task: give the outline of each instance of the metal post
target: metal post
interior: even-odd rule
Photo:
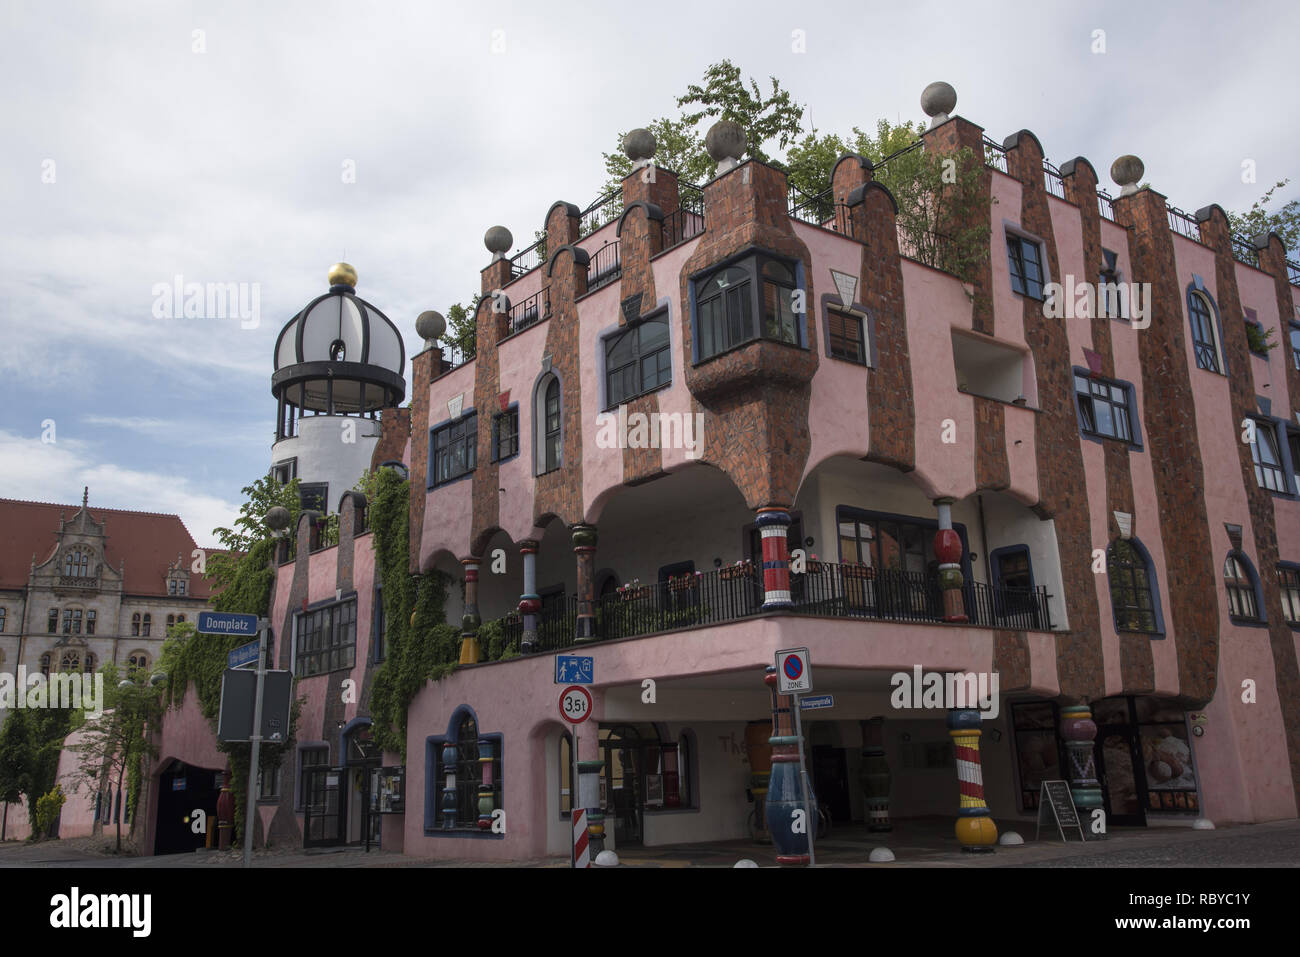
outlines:
[[[569,836],[569,840],[571,847],[571,869],[576,869],[576,846],[572,828],[573,814],[578,808],[578,738],[577,727],[576,723],[573,727],[573,733],[571,739],[572,774],[570,791],[571,795],[571,806]]]
[[[791,698],[795,719],[795,727],[798,743],[800,766],[800,781],[801,799],[805,808],[809,856],[809,867],[815,867],[814,841],[816,825],[815,812],[809,803],[808,796],[809,791],[805,766],[805,758],[801,719],[800,694],[794,693]]]
[[[252,747],[251,752],[245,822],[243,867],[247,868],[251,866],[253,820],[256,813],[256,794],[258,766],[260,757],[262,706],[266,668],[266,656],[267,636],[270,625],[269,619],[261,618],[259,622],[259,645],[257,661],[253,723],[251,739]]]

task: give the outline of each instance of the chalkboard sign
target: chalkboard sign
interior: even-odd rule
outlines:
[[[1066,843],[1065,828],[1075,828],[1079,830],[1081,842],[1086,840],[1067,782],[1060,780],[1046,780],[1041,782],[1036,838],[1041,830],[1043,819],[1049,808],[1058,828],[1062,841]]]

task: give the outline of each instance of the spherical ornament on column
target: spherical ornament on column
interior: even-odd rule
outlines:
[[[331,287],[343,286],[355,289],[358,277],[355,268],[346,262],[338,262],[331,266],[328,275],[328,282]]]
[[[959,567],[951,567],[949,568],[940,568],[938,575],[938,580],[940,588],[945,590],[952,589],[958,589],[962,587],[964,583],[964,577]]]
[[[998,836],[996,825],[991,816],[985,815],[959,817],[956,822],[955,833],[963,848],[970,848],[991,847],[996,845]]]
[[[628,158],[632,161],[634,169],[642,167],[652,159],[657,149],[657,140],[653,133],[647,129],[637,128],[628,132],[623,139],[623,149]]]
[[[511,233],[506,227],[499,225],[494,225],[487,230],[484,236],[484,245],[492,255],[492,261],[495,262],[503,258],[513,244],[513,238]]]
[[[291,520],[291,515],[288,509],[282,506],[276,505],[267,511],[264,521],[266,526],[274,532],[282,531],[288,528]]]
[[[1145,173],[1144,163],[1135,155],[1127,154],[1119,157],[1113,162],[1110,172],[1112,180],[1121,187],[1121,196],[1126,196],[1137,192],[1137,184]]]
[[[443,316],[436,311],[430,310],[421,313],[417,318],[415,325],[417,333],[426,343],[433,343],[442,336],[446,328],[446,322]]]
[[[924,112],[932,118],[931,129],[947,120],[954,109],[957,101],[957,95],[955,89],[946,82],[939,81],[927,85],[922,93],[920,102]]]
[[[705,145],[710,157],[717,163],[719,173],[735,167],[746,150],[747,142],[745,131],[738,123],[728,120],[719,120],[707,131]]]
[[[936,533],[934,541],[934,549],[936,557],[941,564],[960,564],[963,552],[963,545],[960,537],[954,529],[939,529]]]
[[[1095,739],[1097,728],[1091,717],[1090,709],[1086,706],[1066,706],[1061,709],[1061,736],[1070,741],[1091,741]]]

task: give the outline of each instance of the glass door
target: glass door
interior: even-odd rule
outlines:
[[[1140,762],[1137,757],[1136,737],[1131,726],[1110,726],[1099,727],[1095,748],[1098,777],[1101,782],[1108,825],[1127,826],[1145,826],[1145,814],[1141,795],[1145,789]]]
[[[332,846],[344,843],[343,824],[346,819],[346,789],[340,787],[340,781],[345,775],[344,769],[319,767],[308,769],[304,772],[307,778],[304,805],[304,847]]]

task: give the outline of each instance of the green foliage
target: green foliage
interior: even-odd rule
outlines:
[[[750,77],[748,87],[742,79],[740,68],[725,59],[705,70],[705,85],[691,84],[677,100],[677,107],[696,106],[696,111],[682,115],[682,123],[694,127],[706,118],[735,121],[745,130],[749,155],[762,162],[770,163],[774,160],[765,150],[765,145],[775,139],[782,151],[800,134],[803,109],[792,102],[789,92],[781,89],[777,78],[770,77],[771,93],[765,97],[757,81]]]
[[[481,294],[475,294],[471,299],[468,308],[457,302],[449,307],[446,315],[447,329],[443,338],[445,342],[454,346],[461,351],[466,361],[473,358],[476,353],[476,318],[478,305],[482,297]]]
[[[1265,330],[1259,326],[1252,323],[1246,323],[1246,330],[1250,351],[1263,355],[1277,346],[1276,342],[1272,341],[1272,337],[1275,330],[1271,327]]]
[[[1294,199],[1276,211],[1271,212],[1266,209],[1276,190],[1283,188],[1290,182],[1289,178],[1278,182],[1272,187],[1244,213],[1227,213],[1232,232],[1250,239],[1261,233],[1273,232],[1278,235],[1287,250],[1293,252],[1300,247],[1300,199]]]
[[[268,473],[243,489],[246,499],[234,524],[236,528],[216,528],[213,533],[227,553],[210,555],[207,560],[206,576],[218,590],[211,603],[217,611],[256,614],[266,614],[275,577],[273,561],[277,543],[265,525],[265,515],[275,505],[289,509],[291,519],[289,529],[291,535],[296,532],[300,505],[297,478],[284,486]]]
[[[703,138],[691,124],[679,119],[661,117],[650,122],[647,127],[656,137],[655,165],[676,173],[681,180],[694,184],[705,182],[713,177],[716,165],[705,150]],[[623,151],[622,143],[627,131],[618,134],[619,146],[613,153],[602,153],[608,179],[604,191],[617,188],[632,171],[632,162]]]
[[[37,835],[37,797],[49,791],[56,783],[59,758],[64,740],[72,725],[72,712],[66,709],[48,708],[35,710],[15,709],[10,711],[0,732],[0,800],[16,802],[22,794],[27,797],[27,808],[32,834]]]
[[[40,840],[47,836],[66,799],[61,786],[56,784],[53,788],[36,801],[33,839]]]

